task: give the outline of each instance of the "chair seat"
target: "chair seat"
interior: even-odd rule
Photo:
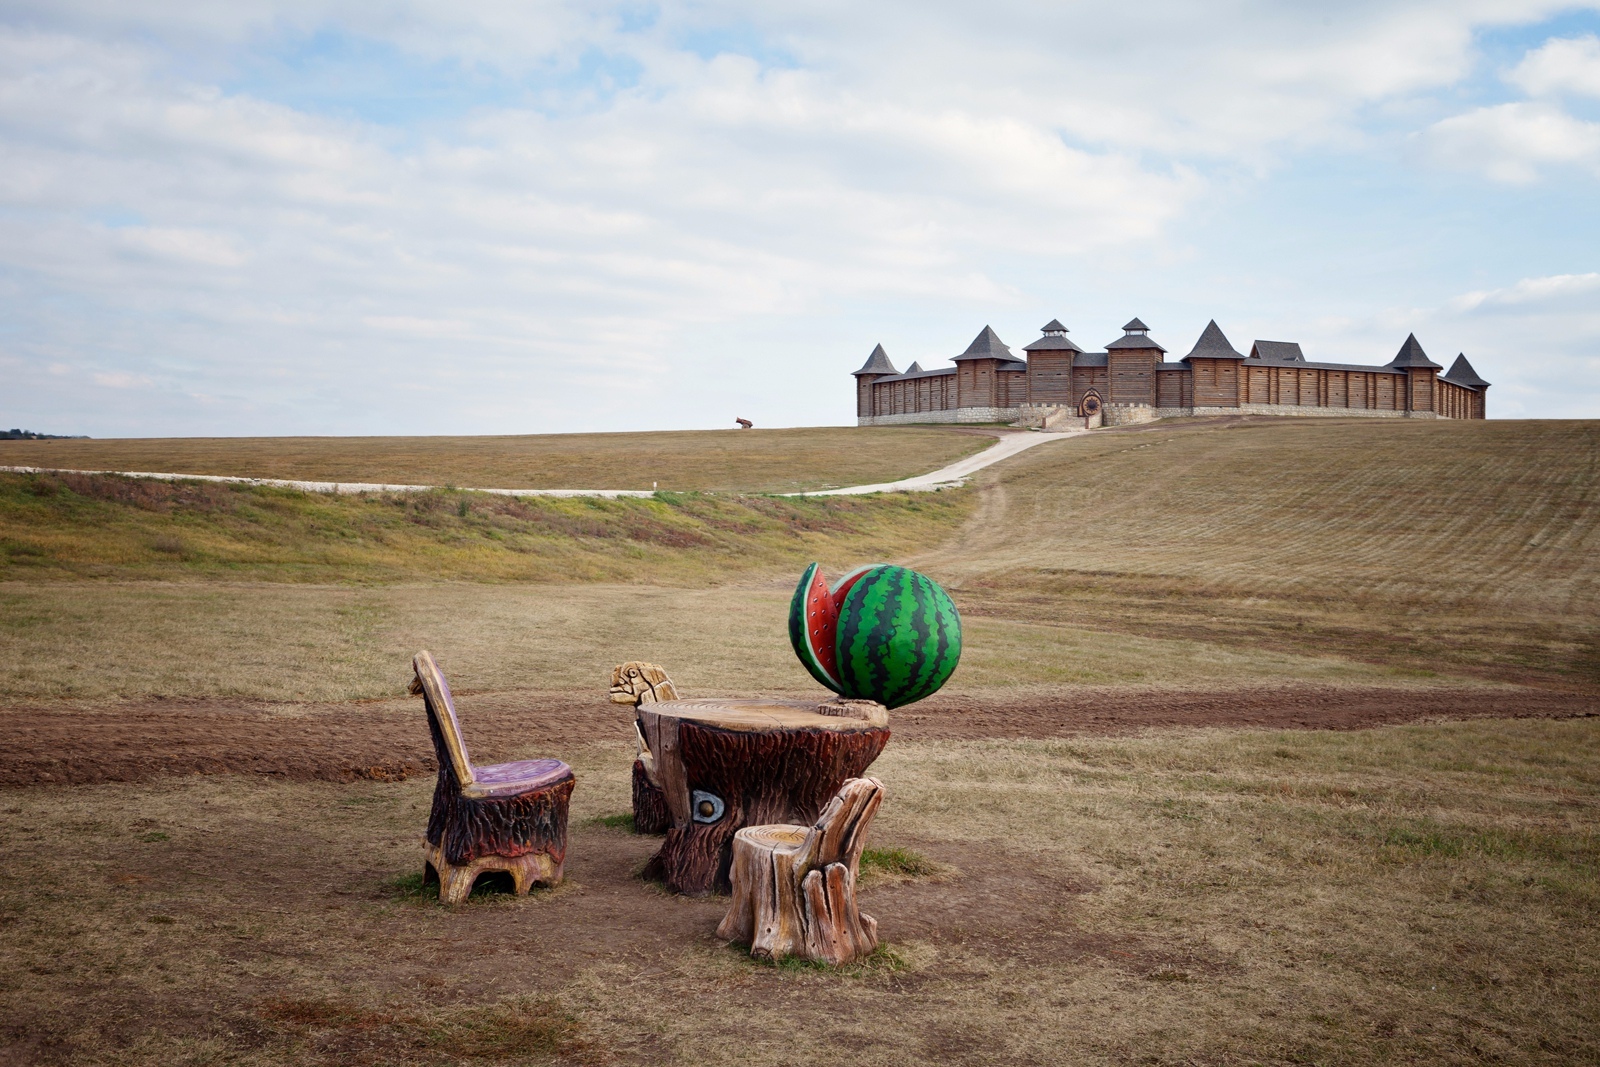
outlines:
[[[473,767],[475,780],[473,792],[483,796],[510,796],[551,785],[571,776],[571,767],[564,762],[556,759],[536,759]]]

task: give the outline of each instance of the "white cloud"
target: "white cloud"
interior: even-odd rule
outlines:
[[[1470,292],[1454,299],[1449,306],[1461,312],[1510,308],[1521,309],[1567,303],[1576,303],[1591,312],[1600,312],[1600,273],[1591,272],[1522,279],[1510,287]]]
[[[1553,38],[1539,48],[1528,53],[1508,75],[1506,80],[1533,96],[1567,93],[1600,97],[1600,38],[1590,35],[1576,38]]]
[[[1514,184],[1527,184],[1537,180],[1541,167],[1553,165],[1575,165],[1600,173],[1600,124],[1580,120],[1551,105],[1538,102],[1515,102],[1478,109],[1439,121],[1422,133],[1421,140],[1432,157],[1442,164],[1468,170],[1476,170],[1496,181]]]
[[[1188,254],[1165,246],[1172,230],[1241,174],[1267,174],[1295,151],[1359,145],[1366,110],[1456,83],[1473,68],[1477,29],[1537,19],[1557,6],[1543,0],[1365,0],[1325,10],[1253,0],[1154,3],[790,5],[664,3],[652,25],[626,32],[618,13],[581,3],[420,3],[384,8],[341,0],[249,0],[197,10],[154,0],[16,0],[0,18],[0,158],[0,311],[18,326],[0,339],[0,357],[74,368],[68,379],[90,380],[112,362],[164,391],[163,429],[522,429],[595,427],[594,383],[614,397],[648,398],[664,424],[717,424],[732,389],[762,396],[788,422],[848,417],[848,397],[813,369],[833,315],[861,307],[876,322],[1028,303],[1016,264],[1137,263]],[[1448,118],[1424,137],[1439,157],[1523,182],[1551,163],[1595,165],[1594,128],[1544,103]],[[442,119],[364,108],[308,91],[295,49],[317,35],[351,38],[385,52],[398,97],[434,75],[496,86]],[[397,422],[385,390],[430,390],[426,424]],[[41,372],[28,387],[79,408]],[[616,84],[581,73],[593,61],[617,66]],[[713,46],[725,34],[753,43],[745,56]]]

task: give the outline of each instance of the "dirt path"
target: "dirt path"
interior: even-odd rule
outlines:
[[[1036,445],[1089,431],[1078,429],[1045,433],[984,431],[999,440],[985,450],[934,471],[898,481],[783,495],[798,496],[858,495],[894,491],[925,491],[957,485],[973,473]],[[0,472],[35,474],[115,475],[131,478],[165,481],[198,481],[293,488],[301,491],[346,494],[377,492],[425,492],[443,487],[431,485],[316,481],[162,472],[91,470],[21,466],[0,466]],[[511,496],[645,498],[653,496],[654,490],[470,488],[466,491]]]
[[[414,701],[284,707],[247,702],[158,702],[93,709],[0,708],[0,786],[134,781],[173,775],[240,773],[305,780],[397,780],[434,770],[424,719]],[[1429,719],[1595,716],[1600,713],[1600,696],[1539,691],[1296,687],[1223,691],[1077,690],[1068,693],[968,696],[941,695],[891,716],[894,737],[907,741],[1061,737],[1135,732],[1143,729],[1219,726],[1292,729],[1357,729]],[[460,701],[464,728],[475,757],[486,763],[536,753],[553,754],[594,743],[631,743],[629,714],[592,693],[507,692],[464,696]]]

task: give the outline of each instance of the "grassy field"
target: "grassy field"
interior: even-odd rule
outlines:
[[[985,474],[984,505],[959,539],[918,557],[918,563],[960,590],[966,610],[1019,618],[1034,613],[1138,633],[1341,655],[1372,661],[1575,685],[1600,682],[1600,422],[1395,422],[1259,419],[1187,422],[1092,435],[1037,449]]]
[[[412,653],[428,647],[448,666],[453,684],[463,692],[523,689],[600,691],[616,662],[637,658],[665,664],[687,693],[753,694],[778,691],[823,693],[800,668],[784,637],[791,589],[783,584],[726,584],[697,589],[636,585],[419,585],[353,586],[211,583],[0,583],[0,698],[86,701],[228,697],[291,701],[330,701],[395,697],[404,691]],[[1188,686],[1435,684],[1455,680],[1427,671],[1368,664],[1342,657],[1247,647],[1227,648],[1182,637],[1141,636],[1043,620],[973,617],[966,621],[966,652],[949,692],[973,692],[1020,687],[1105,685]]]
[[[27,707],[73,702],[87,729],[123,714],[102,762],[169,744],[147,709],[178,705],[225,733],[230,716],[288,723],[269,761],[303,759],[299,724],[334,707],[406,753],[428,747],[414,704],[397,702],[416,648],[438,652],[471,715],[493,703],[515,742],[474,746],[482,761],[559,754],[577,769],[566,884],[524,899],[486,892],[452,912],[420,893],[418,844],[432,780],[315,782],[209,772],[139,782],[4,789],[0,912],[0,1063],[34,1065],[735,1064],[1600,1062],[1600,720],[1480,720],[1358,730],[1152,729],[1140,735],[932,741],[917,733],[912,708],[875,770],[890,792],[869,844],[907,863],[869,868],[861,902],[880,919],[884,949],[844,970],[759,965],[714,938],[724,901],[673,898],[635,876],[658,842],[625,830],[631,755],[623,727],[552,715],[575,740],[558,753],[532,750],[527,691],[598,693],[612,663],[635,657],[663,662],[693,694],[812,691],[783,634],[790,587],[803,562],[911,561],[949,584],[964,615],[966,650],[951,692],[1029,722],[1067,690],[1088,710],[1073,722],[1136,715],[1183,690],[1229,706],[1248,690],[1276,708],[1297,690],[1483,707],[1517,711],[1517,683],[1591,692],[1600,676],[1600,424],[1239,421],[1118,429],[1040,446],[952,493],[795,501],[742,493],[664,493],[648,501],[517,501],[458,491],[355,497],[107,478],[0,476],[0,728],[40,738]],[[517,458],[513,440],[292,446],[266,471],[239,453],[208,457],[217,473],[504,484],[503,471],[569,477],[556,453]],[[713,454],[762,434],[685,435],[658,446],[697,487],[776,488],[912,474],[934,464],[911,429],[882,431],[879,455],[838,457],[868,438],[830,430],[811,439],[833,459]],[[956,450],[984,440],[930,433]]]
[[[498,488],[651,489],[653,482],[668,491],[728,491],[778,493],[890,481],[931,471],[993,444],[993,436],[976,431],[924,427],[842,428],[408,438],[220,438],[0,441],[0,466],[211,474],[297,480]]]
[[[0,886],[0,1018],[27,1042],[14,1062],[139,1065],[546,1063],[752,1064],[1331,1063],[1594,1063],[1600,1056],[1600,724],[1583,720],[1419,726],[1350,733],[1207,731],[1136,738],[891,746],[876,767],[890,791],[871,844],[920,856],[934,874],[869,879],[861,903],[879,918],[886,947],[865,966],[836,970],[759,966],[713,937],[726,902],[669,898],[631,875],[656,842],[606,825],[628,806],[627,750],[599,746],[566,754],[579,772],[567,884],[529,898],[481,895],[454,913],[418,894],[416,833],[432,783],[294,784],[231,776],[6,793],[8,879]]]
[[[785,499],[735,494],[662,494],[651,500],[520,500],[453,491],[344,497],[253,487],[156,483],[104,477],[0,475],[0,691],[16,697],[127,697],[184,690],[298,699],[377,695],[385,664],[417,640],[488,649],[506,666],[480,685],[590,684],[598,632],[650,649],[713,686],[735,684],[715,663],[727,647],[739,649],[741,691],[789,683],[781,616],[788,581],[811,558],[837,571],[864,558],[910,561],[949,583],[979,641],[956,684],[1214,684],[1238,681],[1465,679],[1588,688],[1600,674],[1600,423],[1344,423],[1326,419],[1191,423],[1098,433],[1046,445],[981,475],[976,490],[860,498]],[[249,665],[297,656],[319,666],[298,680]],[[139,629],[164,636],[130,672]],[[732,640],[730,619],[755,628],[769,640]],[[293,596],[271,588],[283,582],[315,586]],[[498,619],[504,642],[476,618]],[[431,591],[397,587],[445,580]]]
[[[853,560],[862,554],[893,557],[948,537],[969,514],[973,494],[962,490],[866,497],[796,498],[659,493],[651,499],[520,498],[456,491],[339,495],[246,485],[164,482],[95,475],[0,475],[0,580],[54,578],[386,582],[405,580],[528,581],[632,581],[660,585],[702,583],[753,570],[800,567],[814,558]]]

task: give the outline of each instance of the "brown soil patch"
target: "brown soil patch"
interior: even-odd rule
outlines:
[[[405,702],[279,706],[247,702],[161,701],[87,710],[33,707],[0,710],[0,741],[8,755],[0,767],[0,786],[138,781],[159,776],[238,773],[302,780],[399,780],[435,769],[421,707]],[[1056,737],[1219,726],[1279,729],[1358,729],[1431,719],[1585,717],[1600,714],[1600,696],[1532,690],[1292,687],[1279,689],[1175,691],[1114,689],[999,696],[942,695],[891,715],[894,736],[908,741]],[[513,692],[470,696],[460,702],[466,735],[478,759],[488,762],[536,752],[547,754],[599,742],[629,743],[632,736],[628,712],[589,693]]]

